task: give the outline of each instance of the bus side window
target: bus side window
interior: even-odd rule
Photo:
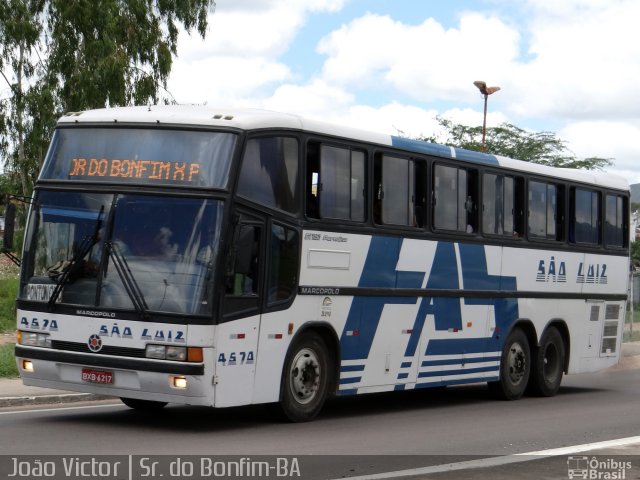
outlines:
[[[606,194],[605,217],[605,243],[606,247],[623,248],[627,246],[628,233],[628,224],[629,216],[627,213],[627,199],[618,195]]]
[[[319,205],[319,201],[318,197],[321,186],[319,177],[320,173],[319,150],[319,144],[315,142],[309,142],[307,145],[306,160],[305,183],[305,213],[307,217],[316,219],[320,218]]]
[[[424,162],[408,159],[384,155],[380,155],[376,160],[375,171],[375,177],[376,191],[374,197],[374,219],[376,223],[416,227],[422,227],[424,218],[424,206],[426,202],[426,196],[425,187],[426,183]]]
[[[562,240],[564,235],[564,186],[544,182],[530,181],[528,193],[529,204],[528,221],[528,237],[549,240]]]
[[[337,147],[310,142],[307,147],[306,182],[306,217],[311,218],[349,220],[361,222],[365,220],[365,196],[366,192],[365,179],[365,155],[363,151]]]
[[[268,304],[272,304],[287,301],[295,294],[296,290],[298,274],[299,246],[299,235],[296,230],[275,224],[271,228],[270,250],[268,284]]]
[[[598,245],[600,242],[600,193],[595,191],[588,190],[580,188],[571,188],[571,213],[569,221],[569,240],[576,243]]]
[[[484,234],[509,236],[517,238],[523,233],[522,225],[523,208],[522,193],[522,179],[498,174],[486,173],[482,176],[483,187],[482,202],[482,229]]]
[[[298,142],[296,138],[280,137],[263,137],[249,140],[246,145],[238,183],[238,194],[259,204],[278,209],[296,215],[299,211],[298,165]]]
[[[436,229],[452,230],[469,233],[474,233],[478,231],[478,175],[476,170],[447,166],[438,164],[434,166],[433,187],[433,222]]]
[[[228,260],[233,262],[228,273],[227,286],[227,294],[238,296],[254,296],[258,294],[259,272],[260,230],[258,226],[252,225],[240,225],[238,235],[232,253]]]
[[[516,177],[514,183],[514,193],[513,216],[513,234],[514,238],[519,238],[524,237],[526,229],[525,228],[525,185],[524,178],[520,177]]]

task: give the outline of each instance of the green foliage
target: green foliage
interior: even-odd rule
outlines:
[[[15,277],[0,278],[0,333],[13,332],[16,330],[16,316],[15,303],[17,295],[18,283],[18,279]]]
[[[630,248],[630,252],[631,260],[634,266],[639,266],[640,268],[640,240],[636,240],[632,242],[631,243]]]
[[[4,345],[0,345],[0,377],[18,377],[19,375],[16,364],[14,351],[15,347],[13,344],[6,344]]]
[[[511,158],[555,167],[585,169],[600,169],[612,164],[612,160],[598,157],[579,159],[568,150],[564,141],[551,132],[530,132],[508,123],[504,123],[497,127],[487,128],[486,133],[486,152]],[[470,150],[482,151],[482,126],[471,127],[455,123],[450,120],[438,117],[438,121],[444,133],[424,138],[423,140],[439,143]]]
[[[204,38],[207,27],[207,13],[216,5],[213,0],[3,0],[0,4],[0,78],[9,88],[9,98],[0,99],[0,157],[4,157],[6,180],[16,192],[29,196],[35,182],[57,118],[65,112],[112,106],[167,102],[166,84],[176,52],[180,25],[188,32],[195,29]]]

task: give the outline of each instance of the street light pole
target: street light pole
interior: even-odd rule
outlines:
[[[500,87],[496,86],[491,87],[487,87],[486,82],[482,81],[475,81],[474,84],[480,91],[484,98],[484,113],[483,118],[482,141],[482,152],[484,152],[486,148],[485,142],[486,136],[486,126],[487,112],[488,96],[500,90]]]

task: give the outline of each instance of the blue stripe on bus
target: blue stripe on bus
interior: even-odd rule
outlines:
[[[489,338],[470,338],[468,339],[433,339],[429,340],[426,351],[426,355],[458,355],[474,353],[483,353],[487,351],[487,345]]]
[[[345,395],[343,396],[352,395],[356,395],[357,393],[357,389],[347,389],[343,390],[340,390],[336,393],[339,395]]]
[[[429,314],[434,315],[436,330],[445,330],[462,327],[462,321],[460,305],[460,300],[456,298],[436,298],[426,297],[421,299],[421,303],[415,320],[410,338],[405,351],[405,357],[414,357],[426,319]],[[459,289],[458,275],[456,257],[454,244],[449,242],[438,242],[436,249],[432,266],[426,286],[429,289]]]
[[[356,383],[360,382],[360,381],[362,377],[351,377],[353,378],[348,378],[340,379],[339,382],[340,385]]]
[[[340,367],[340,371],[343,372],[347,372],[364,371],[365,367],[365,365],[344,365]]]
[[[432,143],[424,141],[411,139],[395,136],[391,136],[391,142],[392,146],[398,148],[414,152],[448,158],[453,158],[451,147]],[[500,165],[495,156],[478,152],[458,148],[454,148],[456,159],[468,161],[488,165]]]
[[[499,370],[499,366],[491,366],[489,367],[483,367],[464,369],[454,370],[421,372],[420,371],[417,378],[439,377],[443,377],[455,375],[466,374],[479,373],[495,371]]]
[[[486,253],[484,245],[480,244],[464,244],[460,243],[458,247],[462,271],[462,275],[465,289],[478,290],[485,290],[500,291],[502,277],[498,275],[489,275],[487,269]]]
[[[401,364],[401,368],[410,368],[412,366],[412,362],[402,362]]]
[[[375,334],[385,305],[392,304],[414,304],[419,300],[415,297],[354,297],[341,338],[342,360],[355,360],[368,358]],[[426,272],[411,272],[397,271],[396,268],[403,239],[390,237],[372,237],[368,253],[358,287],[369,288],[420,288]],[[346,335],[347,331],[357,331],[359,335]]]
[[[434,366],[448,365],[452,365],[465,363],[477,363],[493,361],[500,361],[500,356],[492,356],[490,357],[466,358],[439,360],[434,360],[424,361],[421,363],[421,367]]]
[[[403,379],[404,379],[408,378],[409,374],[407,373],[399,373],[397,377],[398,380]]]
[[[478,152],[463,149],[459,148],[455,148],[456,159],[476,163],[487,165],[499,165],[499,161],[495,156]]]
[[[512,323],[518,316],[518,300],[514,298],[492,298],[464,299],[464,289],[495,291],[517,291],[516,277],[488,274],[485,246],[475,244],[458,244],[459,263],[454,242],[437,242],[434,259],[429,272],[409,271],[397,271],[397,266],[403,240],[395,237],[372,236],[362,273],[358,284],[359,288],[420,288],[424,282],[427,289],[460,290],[461,298],[437,297],[354,297],[347,318],[341,337],[342,360],[368,360],[384,307],[393,304],[418,304],[418,309],[405,352],[405,357],[415,357],[426,320],[432,315],[436,331],[463,331],[462,303],[493,307],[496,326],[494,335],[482,338],[466,339],[439,339],[429,341],[425,354],[458,354],[502,351],[505,337]],[[458,284],[461,276],[464,284]],[[458,264],[461,268],[461,275],[458,271]]]

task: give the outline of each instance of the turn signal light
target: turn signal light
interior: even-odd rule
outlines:
[[[187,362],[199,363],[203,362],[203,349],[200,347],[188,347],[187,358]]]

